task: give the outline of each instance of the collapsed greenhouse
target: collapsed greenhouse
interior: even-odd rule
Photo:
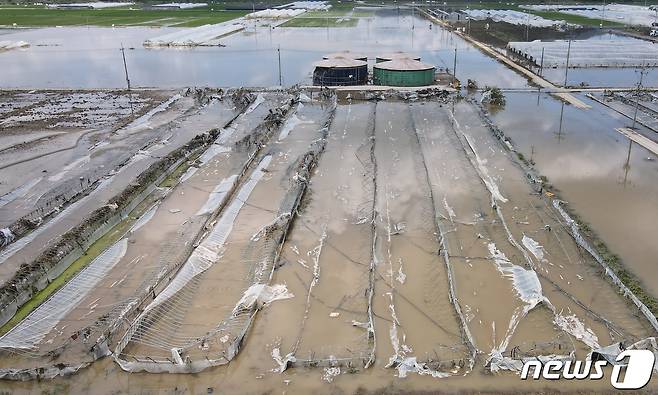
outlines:
[[[568,61],[569,67],[658,67],[658,50],[654,44],[646,41],[638,40],[623,42],[623,46],[619,41],[611,40],[557,40],[553,41],[509,42],[507,46],[507,52],[532,62],[538,67],[543,63],[543,67],[565,67]]]
[[[99,254],[51,297],[0,337],[0,376],[7,379],[50,378],[71,373],[108,355],[126,372],[193,373],[236,360],[264,363],[277,373],[292,369],[319,370],[326,381],[345,373],[367,372],[377,365],[401,378],[414,373],[438,378],[473,374],[477,368],[492,373],[518,371],[527,358],[572,360],[617,343],[632,345],[652,336],[658,328],[658,322],[638,298],[605,265],[564,208],[564,203],[544,190],[543,182],[515,153],[512,145],[490,121],[483,105],[442,90],[372,93],[373,100],[339,100],[329,91],[293,89],[199,94],[195,100],[196,114],[223,125],[200,134],[193,142],[165,155],[152,174],[88,218],[84,230],[63,239],[53,252],[65,250],[72,241],[88,246],[96,239],[105,243]],[[52,364],[33,369],[34,357],[51,356]],[[114,235],[112,239],[98,239],[99,228]],[[597,289],[597,298],[589,298],[588,289]],[[166,120],[154,130],[169,128]]]

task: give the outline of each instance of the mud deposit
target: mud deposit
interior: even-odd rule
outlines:
[[[0,372],[5,379],[52,379],[22,382],[2,381],[2,386],[21,394],[57,387],[69,392],[126,393],[146,390],[161,393],[345,393],[375,391],[447,391],[496,389],[517,391],[607,389],[607,383],[565,381],[533,383],[518,380],[517,373],[527,357],[583,359],[594,349],[621,341],[628,345],[656,334],[656,329],[609,281],[594,258],[575,241],[573,229],[540,184],[492,132],[475,103],[447,95],[419,100],[338,101],[334,96],[294,90],[242,94],[182,95],[179,100],[190,100],[183,116],[175,116],[176,107],[162,111],[162,124],[174,130],[170,142],[184,130],[214,127],[216,138],[201,151],[184,159],[178,170],[133,210],[124,227],[114,227],[116,237],[87,265],[29,315],[0,337]],[[130,125],[114,131],[131,136]]]

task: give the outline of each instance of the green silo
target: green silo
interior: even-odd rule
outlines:
[[[373,66],[373,84],[378,85],[393,86],[410,87],[431,85],[434,83],[435,67],[409,58],[403,58],[385,62],[377,63]]]

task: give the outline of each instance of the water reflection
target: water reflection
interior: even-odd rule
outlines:
[[[416,53],[426,62],[441,68],[452,68],[455,47],[458,51],[460,79],[474,78],[480,84],[511,88],[528,87],[525,79],[484,54],[453,34],[406,10],[387,9],[376,11],[374,17],[360,18],[357,26],[346,28],[272,28],[268,26],[250,26],[244,31],[225,38],[223,48],[211,47],[147,49],[141,46],[145,39],[177,30],[176,28],[99,28],[85,27],[51,28],[15,31],[4,35],[3,39],[28,41],[33,45],[26,49],[0,53],[0,67],[4,72],[0,87],[42,88],[49,87],[74,88],[123,87],[125,83],[119,49],[122,43],[127,47],[126,56],[133,86],[147,87],[222,86],[266,86],[278,84],[278,48],[281,48],[282,77],[284,85],[310,83],[313,63],[327,53],[345,50],[363,52],[369,55],[400,50]]]
[[[618,133],[615,129],[627,126],[628,119],[581,95],[580,99],[593,107],[587,111],[567,105],[547,94],[542,94],[538,106],[533,93],[507,92],[505,109],[494,115],[495,121],[526,157],[531,157],[539,171],[559,190],[560,194],[608,245],[614,253],[619,255],[630,270],[641,279],[645,286],[654,296],[658,296],[658,273],[655,269],[655,258],[658,254],[658,246],[654,239],[658,231],[658,165],[654,154]],[[638,131],[650,137],[656,134],[638,125]]]

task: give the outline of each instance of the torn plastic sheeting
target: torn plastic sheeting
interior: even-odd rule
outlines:
[[[283,358],[280,353],[280,348],[277,347],[272,350],[271,356],[277,364],[278,368],[274,370],[279,373],[283,373],[288,367],[292,363],[296,362],[296,359],[293,353],[289,353]]]
[[[658,345],[655,337],[648,337],[637,342],[625,348],[621,342],[614,343],[610,345],[592,350],[589,357],[594,361],[604,359],[613,365],[620,364],[616,360],[618,355],[623,351],[627,349],[636,349],[649,350],[653,352],[658,361]],[[654,364],[654,370],[658,371],[658,364]]]
[[[123,128],[118,131],[118,133],[130,133],[144,129],[150,127],[150,121],[153,116],[160,112],[164,111],[173,103],[178,100],[182,97],[180,94],[176,94],[171,97],[150,110]]]
[[[231,175],[220,182],[213,190],[209,195],[205,204],[200,208],[196,214],[197,216],[202,215],[213,213],[224,201],[225,203],[228,193],[236,186],[238,179],[238,175]]]
[[[16,326],[0,338],[0,348],[30,349],[40,342],[57,324],[65,315],[76,307],[82,300],[123,257],[127,251],[128,241],[125,237],[113,245],[97,257],[83,270],[30,314]]]
[[[553,205],[567,223],[570,229],[570,233],[578,245],[585,249],[604,269],[607,276],[611,278],[612,282],[618,286],[623,292],[625,297],[629,297],[632,301],[639,309],[647,320],[656,331],[658,331],[658,319],[621,280],[616,274],[600,256],[597,252],[584,238],[580,233],[578,224],[571,218],[561,205],[562,201],[555,199],[553,201]]]
[[[144,41],[143,45],[146,47],[171,46],[190,46],[213,45],[215,40],[220,37],[242,30],[245,28],[242,24],[231,21],[222,23],[205,25],[189,29],[183,29]]]
[[[0,379],[5,380],[24,381],[44,379],[53,379],[58,376],[63,377],[71,375],[88,366],[91,362],[86,362],[78,365],[70,366],[60,366],[40,367],[24,369],[8,369],[6,368],[0,369]]]
[[[498,270],[504,275],[511,278],[515,289],[520,299],[525,303],[534,307],[539,303],[545,300],[542,290],[541,284],[537,275],[532,269],[526,269],[520,266],[511,263],[503,252],[499,251],[494,243],[488,243],[488,248]]]
[[[556,313],[554,317],[554,323],[563,330],[588,346],[592,349],[596,349],[600,348],[596,334],[589,328],[586,327],[578,318],[575,314],[569,315],[564,315]]]
[[[20,40],[19,41],[15,41],[3,40],[4,41],[0,41],[0,50],[9,50],[19,48],[25,48],[31,46],[28,42]]]
[[[284,140],[295,127],[301,124],[313,124],[313,121],[302,121],[295,113],[289,118],[287,119],[281,129],[280,133],[278,137],[278,141]]]
[[[544,250],[543,246],[533,239],[528,236],[524,234],[522,240],[523,245],[541,262],[544,258]]]
[[[1,235],[0,243],[0,247],[3,247],[9,244],[15,239],[15,235],[13,234],[9,228],[4,228],[0,229],[0,237]]]
[[[141,216],[139,218],[132,226],[129,231],[129,233],[133,233],[135,232],[148,223],[154,216],[159,206],[157,204],[155,205],[154,205],[146,212]]]
[[[279,300],[289,299],[295,296],[288,290],[284,284],[276,284],[271,286],[266,284],[254,284],[247,289],[237,304],[234,309],[234,314],[235,314],[244,309],[251,309],[254,307],[262,307],[274,301]]]
[[[182,183],[186,181],[194,175],[199,169],[198,167],[192,166],[191,165],[179,179],[179,183]]]
[[[265,98],[263,93],[258,93],[257,97],[256,98],[244,112],[243,115],[246,115],[254,111],[259,105],[265,101]]]
[[[139,325],[148,312],[173,296],[195,277],[208,269],[219,260],[222,248],[232,230],[236,217],[258,182],[264,176],[264,170],[269,164],[272,157],[268,155],[261,160],[249,179],[241,188],[231,203],[222,214],[210,233],[192,253],[175,277],[165,288],[145,309],[133,325]]]
[[[291,213],[283,213],[274,218],[269,224],[265,225],[251,236],[250,239],[252,241],[259,241],[261,237],[271,230],[277,227],[282,225],[283,223],[288,221],[292,217]]]
[[[495,199],[504,203],[508,201],[508,199],[504,197],[500,191],[498,186],[491,176],[490,176],[486,167],[486,160],[483,160],[476,151],[474,146],[470,140],[469,136],[462,132],[461,134],[463,135],[468,145],[475,156],[476,166],[475,166],[477,171],[485,185]],[[454,119],[454,115],[451,114],[457,126],[456,119]]]
[[[514,359],[509,357],[505,357],[500,354],[497,354],[490,359],[489,366],[489,370],[493,373],[497,373],[504,370],[512,371],[518,374],[523,370],[523,366],[526,362],[539,360],[543,364],[544,364],[550,361],[572,361],[575,359],[574,355],[541,355],[533,357],[525,357],[521,359]]]
[[[398,371],[398,378],[406,378],[409,373],[416,373],[420,375],[430,375],[435,378],[442,378],[449,377],[451,374],[444,372],[439,372],[435,370],[428,368],[426,364],[422,363],[418,363],[416,357],[407,357],[398,362],[396,368]]]
[[[88,199],[93,199],[95,194],[109,186],[115,176],[121,173],[115,173],[115,174],[104,179],[93,191],[80,199],[69,205],[56,216],[18,240],[13,243],[5,249],[0,252],[0,265],[8,259],[48,229],[58,223],[70,213],[75,210],[80,206],[86,203]]]
[[[213,158],[217,155],[231,151],[231,149],[222,145],[215,143],[208,148],[201,156],[199,156],[198,160],[202,166],[209,162]],[[221,133],[220,136],[221,139]]]

